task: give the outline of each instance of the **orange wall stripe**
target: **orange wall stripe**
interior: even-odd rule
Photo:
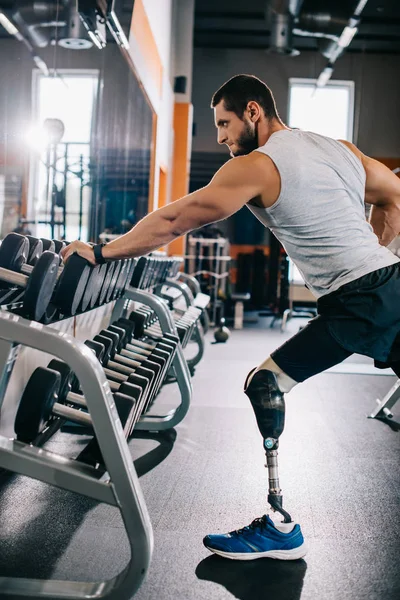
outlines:
[[[400,167],[400,158],[382,158],[376,157],[376,161],[377,160],[385,165],[392,170],[396,169],[396,168]],[[397,176],[400,177],[400,173],[397,173]]]
[[[166,205],[167,197],[167,170],[164,168],[160,166],[159,173],[159,186],[158,203],[158,207],[160,208]]]
[[[176,200],[188,194],[189,188],[190,160],[191,146],[192,118],[193,106],[189,103],[175,103],[174,110],[174,145],[172,181],[172,201]],[[169,244],[168,251],[169,255],[178,255],[183,256],[185,252],[185,237],[180,237]]]
[[[163,69],[161,59],[158,50],[149,21],[143,4],[143,0],[135,0],[131,26],[131,33],[135,38],[145,61],[147,69],[153,79],[159,93],[160,98],[162,91]]]
[[[168,178],[167,174],[167,170],[165,166],[160,166],[159,171],[159,183],[158,204],[158,208],[161,208],[166,205],[167,201],[167,182]],[[167,249],[164,247],[160,247],[159,250],[164,251]]]

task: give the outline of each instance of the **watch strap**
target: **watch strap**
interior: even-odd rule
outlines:
[[[102,248],[107,244],[105,243],[101,243],[93,246],[93,250],[96,263],[97,264],[104,264],[106,261],[102,253]]]

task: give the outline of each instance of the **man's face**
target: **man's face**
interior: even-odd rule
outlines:
[[[217,138],[219,144],[226,144],[229,148],[231,157],[246,155],[259,147],[257,129],[254,123],[250,120],[245,111],[242,120],[234,112],[226,111],[222,100],[214,109],[215,124],[218,132]]]

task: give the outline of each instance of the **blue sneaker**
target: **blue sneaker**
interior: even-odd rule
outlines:
[[[306,553],[306,548],[300,527],[297,523],[290,533],[283,533],[276,528],[273,522],[267,514],[262,517],[255,519],[250,525],[238,530],[225,534],[221,534],[209,535],[204,538],[203,542],[207,549],[221,556],[236,560],[251,560],[261,558],[271,558],[285,560],[294,560],[302,558]]]

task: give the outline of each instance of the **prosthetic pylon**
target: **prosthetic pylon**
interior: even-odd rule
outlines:
[[[264,441],[263,444],[266,455],[266,466],[268,470],[269,487],[268,492],[268,502],[273,510],[280,513],[284,518],[284,522],[287,523],[293,522],[290,514],[283,509],[283,502],[282,491],[279,484],[278,463],[278,454],[279,438],[284,429],[285,415],[285,408],[284,395],[280,390],[276,378],[276,374],[268,370],[263,369],[256,372],[247,386],[247,382],[252,372],[248,375],[245,385],[245,393],[249,398],[255,413],[257,424]]]

